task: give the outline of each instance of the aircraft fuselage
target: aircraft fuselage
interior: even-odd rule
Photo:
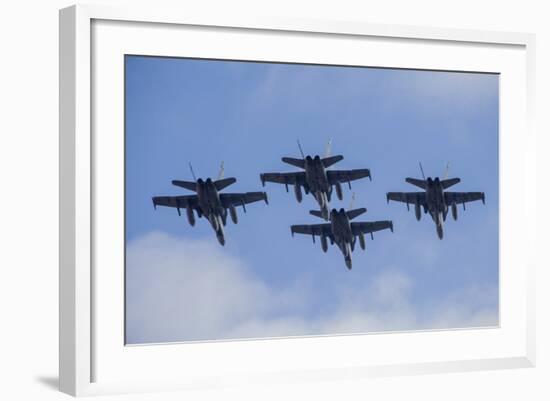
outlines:
[[[310,191],[313,192],[329,192],[331,188],[328,181],[326,170],[320,157],[318,155],[314,157],[308,156],[305,159],[304,167],[306,176],[306,181]]]
[[[198,203],[202,214],[207,218],[215,232],[219,242],[223,245],[225,242],[223,228],[226,222],[227,212],[223,207],[219,195],[219,193],[213,181],[209,178],[205,180],[199,179],[197,182],[197,189],[196,191],[198,199]]]
[[[430,178],[426,179],[426,196],[427,210],[424,211],[429,213],[436,226],[437,233],[439,238],[442,239],[443,235],[443,223],[448,212],[448,207],[445,201],[444,189],[438,177],[434,179]]]
[[[324,218],[328,220],[329,216],[328,204],[332,189],[329,183],[326,170],[320,157],[318,155],[314,157],[308,156],[304,159],[304,167],[307,186],[306,191],[312,193],[319,205]]]
[[[346,265],[350,270],[352,265],[351,254],[355,242],[355,238],[352,233],[350,221],[344,209],[340,209],[340,211],[333,209],[330,214],[331,229],[335,241],[344,256]]]

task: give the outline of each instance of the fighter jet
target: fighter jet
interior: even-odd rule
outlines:
[[[454,220],[457,220],[458,215],[457,204],[462,204],[465,211],[465,203],[480,200],[485,204],[485,196],[484,192],[456,192],[444,191],[448,188],[460,182],[460,178],[455,178],[447,179],[448,171],[448,165],[443,179],[429,177],[426,179],[421,165],[419,162],[423,180],[407,177],[405,181],[425,190],[421,192],[387,192],[387,203],[391,200],[406,203],[409,211],[409,205],[413,204],[415,208],[415,213],[417,220],[421,220],[421,207],[425,213],[429,213],[436,225],[436,229],[439,239],[443,239],[443,224],[446,219],[450,205],[452,214]]]
[[[201,178],[197,180],[191,165],[190,166],[194,181],[187,181],[173,180],[172,184],[176,186],[184,188],[197,193],[194,195],[170,196],[156,196],[152,198],[154,209],[158,206],[163,206],[176,208],[179,216],[181,216],[181,208],[185,208],[188,220],[191,226],[195,226],[195,219],[194,210],[199,218],[204,216],[210,223],[216,234],[217,239],[221,245],[225,245],[224,226],[226,225],[228,210],[234,225],[238,222],[236,207],[241,206],[246,214],[246,205],[263,199],[267,205],[268,201],[267,194],[263,192],[227,193],[220,193],[220,191],[236,182],[236,178],[223,178],[223,173],[224,169],[222,164],[218,180],[212,180],[210,177],[205,180]]]
[[[341,184],[347,182],[351,190],[351,181],[367,177],[371,178],[369,169],[339,170],[326,170],[331,166],[345,158],[342,155],[330,156],[330,146],[331,142],[328,143],[325,157],[305,155],[298,140],[298,145],[302,158],[283,157],[282,161],[286,163],[304,170],[305,171],[281,173],[264,173],[260,175],[261,180],[263,187],[268,182],[284,184],[288,193],[288,185],[294,185],[295,196],[298,202],[302,202],[302,186],[306,194],[311,193],[317,201],[320,207],[322,217],[326,220],[329,220],[329,204],[333,188],[335,186],[338,199],[343,200],[343,194]]]
[[[353,219],[366,212],[366,208],[355,209],[346,211],[343,207],[340,210],[334,209],[330,212],[330,223],[307,225],[291,225],[291,232],[293,237],[295,233],[311,235],[315,244],[315,236],[320,236],[322,251],[327,252],[329,239],[331,245],[336,244],[340,249],[344,257],[346,266],[350,271],[352,267],[352,261],[351,254],[354,249],[357,237],[359,238],[359,243],[362,249],[365,250],[365,234],[370,234],[372,239],[374,239],[373,233],[380,230],[389,229],[393,232],[393,221],[356,222],[349,222]],[[323,218],[321,211],[311,210],[310,214],[318,217]]]

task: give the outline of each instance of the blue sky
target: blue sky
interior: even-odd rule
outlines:
[[[126,150],[127,342],[133,343],[325,334],[482,326],[498,324],[498,75],[481,74],[201,60],[128,56],[126,60]],[[349,207],[353,191],[357,194],[354,206],[369,209],[359,220],[393,219],[395,232],[376,233],[374,241],[368,240],[366,253],[357,248],[353,255],[353,271],[346,270],[340,250],[332,246],[326,254],[306,236],[290,237],[290,225],[322,222],[307,213],[318,206],[310,195],[300,204],[280,185],[268,183],[262,190],[259,173],[297,170],[281,162],[281,156],[299,157],[298,138],[306,154],[324,154],[327,139],[332,138],[332,153],[345,156],[333,169],[370,168],[374,180],[354,181],[352,192],[344,185],[344,201],[333,200],[331,207]],[[227,224],[225,247],[219,246],[208,222],[201,218],[193,228],[171,208],[153,209],[151,196],[191,194],[170,184],[173,179],[192,180],[188,165],[191,161],[198,177],[217,177],[220,162],[225,161],[225,177],[235,176],[238,182],[224,191],[267,191],[270,204],[251,204],[245,214],[239,209],[239,225]],[[465,213],[460,207],[458,221],[446,220],[444,241],[438,240],[433,222],[425,215],[420,223],[403,203],[386,203],[386,191],[416,191],[404,178],[421,176],[417,162],[421,161],[427,176],[442,176],[449,161],[451,177],[460,177],[463,181],[452,189],[459,191],[485,191],[488,202],[467,204]]]

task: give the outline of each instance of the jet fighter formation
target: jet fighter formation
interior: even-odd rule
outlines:
[[[351,221],[366,212],[366,208],[330,209],[331,196],[334,188],[339,201],[343,200],[342,183],[347,183],[351,190],[351,181],[367,178],[372,179],[370,170],[366,168],[343,170],[328,169],[345,158],[341,155],[330,156],[330,140],[324,157],[305,155],[299,142],[298,145],[302,158],[282,157],[282,161],[302,170],[293,172],[273,172],[260,174],[260,179],[263,186],[268,182],[284,184],[288,193],[288,185],[293,185],[296,199],[299,203],[303,200],[302,187],[306,194],[312,194],[319,206],[319,210],[310,210],[310,214],[325,220],[323,224],[299,224],[291,226],[291,235],[300,234],[311,235],[314,243],[316,236],[320,238],[322,252],[327,252],[329,243],[337,245],[344,257],[346,267],[351,270],[352,266],[352,255],[358,238],[361,249],[366,250],[365,235],[369,235],[374,240],[374,232],[388,229],[393,232],[393,224],[392,220],[353,222]],[[236,178],[223,178],[224,169],[223,162],[217,180],[196,178],[191,164],[190,168],[194,181],[173,180],[171,184],[195,192],[195,195],[167,196],[156,196],[152,198],[154,207],[163,206],[176,208],[181,217],[181,208],[185,209],[190,226],[195,226],[195,211],[199,218],[204,216],[212,227],[220,244],[225,245],[224,229],[226,225],[228,212],[234,224],[238,224],[237,207],[241,206],[246,214],[246,204],[252,203],[262,200],[268,205],[267,192],[223,193],[219,192],[236,182]],[[414,205],[416,218],[420,221],[422,212],[430,215],[435,223],[438,237],[443,240],[443,225],[450,207],[453,218],[457,220],[458,213],[457,204],[462,204],[465,209],[465,203],[480,200],[485,204],[485,194],[481,192],[453,192],[444,190],[460,182],[460,178],[447,179],[448,165],[443,179],[430,177],[426,178],[421,164],[422,179],[406,178],[406,182],[424,190],[420,192],[388,192],[386,196],[387,202],[391,200],[406,203],[408,211],[410,203]],[[355,193],[352,198],[352,205],[355,198]]]

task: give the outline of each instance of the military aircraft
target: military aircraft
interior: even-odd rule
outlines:
[[[302,234],[311,235],[315,244],[315,236],[320,236],[322,251],[327,252],[329,239],[331,245],[336,244],[340,249],[344,257],[347,268],[351,271],[352,265],[352,261],[351,254],[354,249],[357,237],[358,237],[360,246],[364,251],[366,247],[365,240],[365,234],[370,234],[371,238],[374,239],[373,233],[380,230],[389,229],[393,232],[393,221],[356,222],[351,222],[353,219],[366,212],[366,208],[355,209],[346,211],[343,207],[340,210],[334,209],[330,212],[330,223],[307,225],[291,225],[291,232],[293,237],[295,233]],[[318,217],[323,218],[321,211],[311,210],[310,214]]]
[[[173,180],[171,184],[196,192],[196,195],[170,196],[156,196],[152,198],[154,207],[161,206],[172,207],[177,209],[179,215],[181,216],[180,208],[185,208],[188,220],[191,226],[195,226],[195,219],[194,210],[199,218],[204,216],[210,223],[216,234],[218,240],[221,245],[225,245],[224,226],[226,225],[228,210],[234,225],[238,222],[236,207],[241,206],[246,214],[246,205],[263,199],[267,205],[268,201],[267,194],[263,192],[227,193],[220,193],[220,191],[236,182],[236,178],[223,178],[224,167],[222,162],[219,176],[217,180],[196,178],[191,165],[190,166],[194,181],[187,181]]]
[[[264,173],[260,175],[261,180],[263,187],[268,182],[284,184],[288,193],[288,185],[294,185],[295,196],[298,202],[302,202],[302,192],[301,188],[303,187],[306,194],[311,193],[315,198],[319,204],[322,216],[325,220],[329,220],[329,204],[333,188],[335,186],[338,199],[343,200],[343,195],[341,183],[347,182],[351,190],[351,181],[367,177],[371,178],[369,169],[339,170],[326,170],[331,166],[344,159],[342,155],[330,156],[330,148],[331,140],[327,145],[325,157],[305,155],[298,140],[298,145],[302,158],[283,157],[282,161],[293,166],[303,169],[305,171],[281,173]]]
[[[454,220],[457,220],[458,215],[457,204],[463,204],[464,211],[466,208],[465,203],[480,200],[485,204],[485,196],[484,192],[456,192],[444,191],[448,188],[460,182],[460,178],[455,178],[447,179],[449,165],[447,164],[446,172],[444,178],[440,180],[439,177],[431,178],[426,179],[424,173],[421,163],[419,163],[423,179],[408,178],[404,181],[423,189],[425,191],[419,192],[387,192],[387,203],[391,200],[406,203],[409,211],[409,205],[413,204],[415,208],[415,213],[417,220],[421,220],[421,207],[425,213],[429,213],[436,225],[436,229],[439,239],[443,239],[443,224],[446,219],[450,205],[452,214]]]

